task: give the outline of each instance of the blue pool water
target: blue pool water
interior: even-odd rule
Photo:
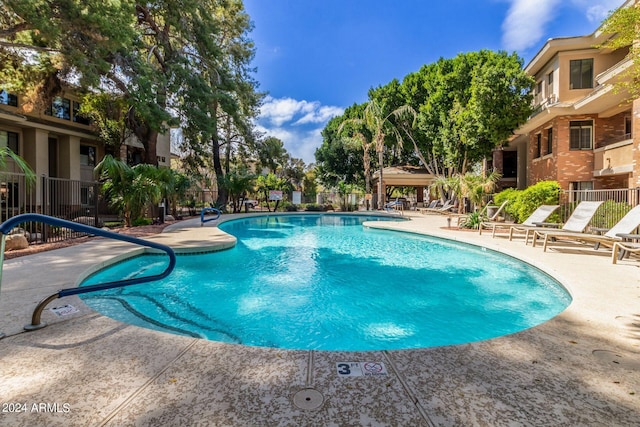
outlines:
[[[482,248],[430,237],[364,228],[361,223],[372,218],[334,215],[295,215],[289,216],[250,217],[221,224],[220,228],[238,238],[237,246],[227,251],[178,257],[177,268],[163,281],[85,295],[84,300],[96,310],[116,319],[146,327],[226,342],[291,349],[342,350],[373,350],[419,348],[473,342],[516,332],[544,322],[562,311],[570,302],[570,296],[554,279],[525,263]],[[114,265],[90,277],[83,285],[142,275],[156,274],[166,268],[166,256],[150,255],[137,257]]]

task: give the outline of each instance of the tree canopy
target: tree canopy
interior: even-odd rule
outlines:
[[[619,80],[616,84],[619,89],[627,90],[635,98],[640,96],[640,48],[638,45],[638,39],[640,35],[640,4],[637,3],[629,7],[621,7],[616,10],[604,21],[601,29],[603,33],[615,34],[615,35],[598,47],[615,50],[621,48],[630,48],[627,57],[632,61],[633,65],[626,70],[626,78]]]
[[[421,164],[431,173],[440,176],[450,176],[459,173],[464,175],[475,164],[492,153],[493,149],[508,142],[514,131],[527,120],[531,113],[533,79],[524,72],[522,59],[515,54],[484,50],[459,55],[451,59],[441,59],[407,75],[401,83],[395,79],[387,84],[370,90],[368,103],[363,108],[375,109],[377,113],[369,116],[379,118],[381,126],[369,121],[370,138],[378,154],[385,152],[378,160],[378,167],[401,162],[407,164]],[[352,130],[340,136],[336,131],[341,124],[357,118],[356,106],[330,121],[323,131],[323,146],[315,153],[323,181],[331,184],[330,178],[345,177],[344,182],[351,183],[347,177],[359,175],[349,170],[345,173],[345,163],[357,168],[364,154],[352,148],[351,153],[360,159],[352,161],[346,150],[357,131]],[[366,123],[364,112],[359,117]]]

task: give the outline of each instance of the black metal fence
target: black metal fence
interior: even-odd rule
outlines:
[[[0,222],[22,213],[39,213],[87,225],[102,227],[106,221],[119,220],[118,213],[110,210],[101,190],[101,184],[94,181],[83,181],[41,176],[34,184],[27,184],[24,174],[3,172],[0,176]],[[630,209],[640,203],[640,187],[628,189],[562,191],[560,199],[559,221],[564,222],[571,214],[576,205],[582,201],[604,201],[592,221],[592,225],[598,227],[608,227],[615,223]],[[30,244],[55,242],[83,236],[84,234],[68,229],[35,223],[27,223],[15,228],[13,233],[23,233]],[[168,206],[167,214],[175,212],[183,217],[197,215],[203,207],[215,205],[218,194],[215,190],[192,189],[179,196],[176,206]],[[364,207],[364,196],[360,194],[317,193],[315,200],[304,200],[302,203],[331,204],[338,208],[342,205],[348,206],[349,210],[357,210]],[[158,207],[150,207],[149,212],[156,216]]]
[[[596,212],[591,222],[592,227],[609,228],[617,222],[632,208],[636,206],[640,203],[640,187],[635,188],[624,189],[588,190],[566,190],[561,192],[559,201],[561,206],[559,213],[561,222],[565,222],[571,214],[579,202],[586,201],[599,201],[603,202]]]
[[[22,213],[39,213],[88,225],[100,227],[103,225],[103,218],[113,214],[106,209],[106,203],[100,203],[100,183],[47,177],[43,176],[33,183],[28,183],[24,174],[4,172],[0,174],[0,216],[3,221]],[[30,244],[44,243],[61,241],[72,238],[83,236],[84,234],[69,229],[34,223],[24,223],[13,229],[14,234],[23,234]]]

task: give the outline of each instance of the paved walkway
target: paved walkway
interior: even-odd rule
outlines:
[[[613,266],[606,251],[597,254],[585,246],[544,251],[521,242],[446,228],[446,216],[414,214],[409,222],[384,223],[384,227],[466,241],[520,257],[558,277],[571,293],[574,301],[564,312],[543,325],[509,336],[473,344],[417,350],[362,352],[289,351],[232,345],[172,335],[123,324],[91,311],[76,297],[67,297],[49,306],[71,304],[81,309],[78,314],[58,319],[47,309],[42,317],[50,326],[32,333],[20,332],[38,301],[58,289],[73,286],[94,267],[134,249],[130,245],[99,239],[77,246],[5,261],[0,299],[0,330],[8,334],[0,343],[0,426],[122,426],[126,425],[303,426],[387,425],[392,426],[640,426],[640,260],[630,259]],[[202,227],[196,221],[181,223],[156,238],[181,250],[196,250],[201,247],[234,244],[212,224]],[[387,376],[338,378],[336,362],[384,362],[389,372]]]

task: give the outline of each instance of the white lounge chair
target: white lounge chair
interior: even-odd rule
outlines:
[[[422,213],[440,213],[440,214],[449,212],[453,209],[457,209],[457,204],[453,203],[451,200],[447,200],[444,204],[443,206],[434,208],[424,208],[420,209],[421,214]]]
[[[618,241],[614,242],[612,250],[612,263],[617,265],[617,261],[623,258],[626,253],[633,253],[640,252],[640,243],[636,242],[622,242]]]
[[[505,200],[491,216],[484,221],[481,222],[478,226],[480,229],[480,234],[482,234],[482,224],[500,223],[498,220],[502,211],[509,201]],[[458,217],[458,227],[467,219],[469,218],[469,214],[465,214],[467,215],[462,215]],[[482,216],[486,213],[490,205],[486,205],[479,214]],[[501,222],[504,223],[504,221]]]
[[[633,233],[640,225],[640,204],[632,209],[610,229],[603,235],[579,232],[569,232],[558,230],[552,230],[534,234],[533,246],[535,244],[537,237],[544,237],[544,241],[543,250],[546,250],[549,241],[553,239],[555,241],[570,241],[588,243],[594,243],[597,247],[601,244],[612,248],[616,242],[622,242],[624,236]],[[633,251],[633,244],[629,244],[630,251]],[[628,242],[623,243],[623,245],[627,244]]]
[[[509,229],[509,240],[512,240],[514,232],[521,232],[526,233],[526,240],[528,244],[529,230],[533,229],[536,227],[533,223],[543,223],[560,205],[541,205],[527,218],[520,224],[501,222],[482,222],[480,229],[480,234],[482,234],[482,229],[484,228],[492,230],[492,237],[495,237],[495,234],[498,229]]]
[[[584,233],[595,213],[603,202],[601,201],[583,201],[578,204],[564,225],[559,229],[552,229],[541,227],[542,228],[532,230],[532,244],[534,248],[536,245],[537,239],[545,237],[545,242],[547,239],[545,234],[554,232],[558,235],[565,233],[568,234],[577,235]]]

